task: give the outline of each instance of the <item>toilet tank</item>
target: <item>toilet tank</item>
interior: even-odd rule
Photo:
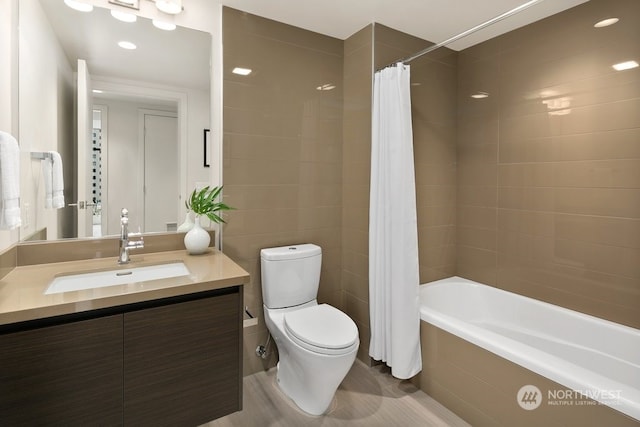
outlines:
[[[320,275],[322,252],[319,246],[311,244],[296,245],[262,249],[260,253],[261,261],[261,274],[263,302],[267,308],[282,308],[296,306],[313,300],[317,298]]]

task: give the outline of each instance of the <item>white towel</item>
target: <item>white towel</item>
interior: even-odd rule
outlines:
[[[52,206],[53,190],[52,189],[53,184],[52,181],[52,167],[53,163],[51,157],[46,157],[41,161],[42,173],[44,184],[45,200],[44,207],[51,210]]]
[[[62,159],[59,153],[55,151],[50,151],[52,158],[52,205],[54,209],[62,208],[65,206],[64,195],[64,191],[63,168]]]
[[[20,150],[16,139],[11,135],[5,132],[0,131],[0,229],[10,230],[21,226],[20,199]]]
[[[65,206],[63,189],[64,191],[63,170],[61,155],[55,151],[49,151],[50,156],[42,160],[42,171],[44,183],[45,195],[45,208],[59,209]]]

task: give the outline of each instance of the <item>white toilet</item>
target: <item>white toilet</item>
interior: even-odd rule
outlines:
[[[282,391],[307,413],[315,415],[323,414],[329,406],[337,389],[354,362],[359,345],[358,329],[352,319],[338,309],[326,304],[317,305],[317,299],[322,257],[321,247],[311,244],[261,249],[261,277],[265,319],[267,327],[275,341],[279,354],[277,370],[277,381]]]

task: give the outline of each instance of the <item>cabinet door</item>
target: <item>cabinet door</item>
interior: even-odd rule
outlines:
[[[11,333],[0,336],[0,425],[6,426],[31,425],[122,425],[122,344],[122,315],[106,317]]]
[[[126,313],[124,317],[124,415],[125,425],[138,426],[148,425],[189,426],[199,425],[240,409],[240,348],[239,339],[241,317],[238,289],[235,293],[218,296]]]

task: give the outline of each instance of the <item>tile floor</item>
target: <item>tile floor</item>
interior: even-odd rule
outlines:
[[[357,359],[351,370],[339,388],[328,413],[322,416],[311,416],[304,413],[280,391],[275,381],[276,370],[274,369],[249,376],[244,379],[244,395],[243,410],[206,424],[205,427],[241,427],[266,426],[275,427],[352,426],[387,427],[470,426],[468,424],[412,384],[408,381],[401,381],[392,377],[385,366],[368,367]]]

